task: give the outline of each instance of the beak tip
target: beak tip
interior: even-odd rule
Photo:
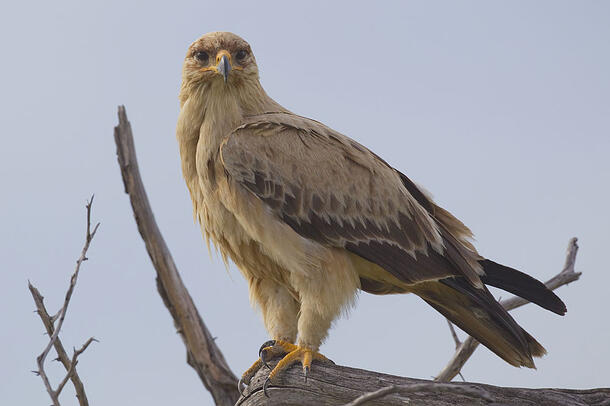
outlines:
[[[225,84],[228,80],[228,77],[231,70],[231,65],[226,55],[223,55],[218,64],[217,67],[218,72],[222,74]]]

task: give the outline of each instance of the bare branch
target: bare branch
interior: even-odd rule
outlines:
[[[337,406],[354,405],[397,406],[401,405],[440,406],[454,405],[459,406],[486,405],[491,401],[496,405],[601,405],[610,403],[610,388],[602,388],[582,390],[562,389],[507,388],[477,383],[440,383],[433,381],[401,377],[327,363],[315,362],[307,381],[303,379],[302,369],[296,366],[282,372],[268,388],[269,399],[264,395],[263,386],[270,372],[268,368],[261,368],[255,375],[241,398],[237,402],[236,406],[287,405],[296,406]],[[277,361],[272,361],[272,368]]]
[[[450,320],[448,319],[446,319],[451,333],[453,338],[456,345],[456,350],[462,343],[458,337],[454,327]]]
[[[78,362],[78,356],[84,352],[87,348],[93,341],[98,342],[94,337],[90,337],[82,347],[78,350],[74,349],[72,359],[70,363],[70,367],[69,367],[65,376],[60,383],[56,391],[59,395],[63,389],[68,380],[72,377],[76,370],[76,366]]]
[[[44,369],[44,361],[49,351],[45,348],[42,354],[37,357],[37,361],[38,369],[33,371],[37,376],[40,376],[47,391],[53,403],[53,406],[59,406],[58,398],[55,392],[52,387]],[[45,319],[51,324],[51,331],[47,333],[50,337],[54,336],[54,333],[51,320],[47,313],[45,308],[46,318],[42,316],[42,313],[39,306],[39,301],[42,306],[43,297],[40,294],[38,290],[32,284],[28,282],[28,286],[33,296],[38,308],[39,308],[38,313],[43,319],[43,323],[46,325]],[[57,336],[54,341],[50,341],[51,345],[58,341]]]
[[[157,273],[157,288],[174,321],[176,328],[182,337],[187,350],[187,362],[195,369],[206,388],[210,391],[217,405],[233,405],[239,396],[237,389],[237,378],[230,370],[221,352],[198,312],[187,289],[183,283],[167,246],[155,221],[139,172],[131,127],[123,105],[118,108],[119,125],[115,127],[114,136],[117,147],[117,154],[126,193],[129,195],[138,229]]]
[[[375,391],[366,393],[353,400],[353,401],[344,405],[346,406],[357,406],[362,405],[372,400],[378,399],[390,394],[396,393],[398,390],[398,385],[392,385],[390,386],[384,387]]]
[[[463,366],[477,348],[480,343],[470,336],[457,348],[453,356],[448,363],[438,375],[435,380],[439,382],[450,382],[455,376],[459,374]],[[581,272],[575,272],[575,262],[578,249],[577,238],[572,238],[569,243],[567,250],[566,260],[563,270],[545,283],[550,290],[554,290],[562,286],[578,280],[581,276]],[[500,304],[507,310],[513,310],[530,302],[517,296],[500,301]]]
[[[390,394],[397,393],[404,396],[410,393],[419,392],[432,392],[437,393],[446,392],[456,394],[461,394],[479,399],[485,400],[490,402],[494,401],[488,392],[479,388],[438,383],[415,383],[417,384],[403,385],[393,385],[371,392],[362,395],[345,405],[346,406],[358,406],[363,405],[371,400],[378,399]]]
[[[67,311],[78,277],[81,265],[87,259],[86,255],[89,248],[90,244],[96,233],[100,224],[98,222],[91,231],[91,209],[94,197],[92,196],[86,205],[87,215],[87,222],[85,242],[80,255],[76,262],[76,268],[70,279],[70,284],[65,296],[63,304],[59,311],[53,316],[49,316],[48,312],[43,302],[43,297],[35,286],[28,282],[28,286],[36,305],[38,313],[45,327],[50,338],[48,343],[44,350],[37,358],[37,363],[38,369],[34,372],[40,376],[50,397],[53,402],[54,406],[59,406],[59,396],[68,379],[72,379],[79,400],[80,406],[87,406],[88,402],[82,382],[76,373],[75,367],[77,362],[77,357],[86,349],[85,345],[81,352],[75,353],[71,361],[67,357],[65,350],[59,338],[59,334],[63,325]],[[60,384],[57,389],[53,389],[44,368],[45,361],[52,347],[54,347],[58,355],[57,359],[62,362],[68,372]],[[86,343],[88,347],[92,339]],[[57,320],[57,326],[54,325]]]

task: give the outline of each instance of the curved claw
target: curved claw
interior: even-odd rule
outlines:
[[[264,350],[265,348],[274,346],[276,344],[276,340],[269,340],[264,343],[261,346],[259,350],[259,356],[263,364],[269,369],[271,369],[271,368],[267,362],[267,359],[265,358],[265,354]]]
[[[259,353],[258,351],[259,357],[260,357],[262,353],[262,352],[266,347],[270,347],[276,344],[276,341],[274,340],[269,340],[265,342],[264,342],[259,349]]]
[[[308,366],[304,366],[303,369],[304,374],[304,378],[305,384],[307,384],[308,374],[309,376],[310,367]]]
[[[267,369],[271,370],[271,366],[267,363],[266,359],[263,358],[263,356],[261,356],[261,360],[264,365]]]
[[[244,382],[243,377],[239,379],[237,387],[238,391],[242,397],[244,394],[243,390],[244,386],[246,386]]]
[[[263,391],[264,395],[268,398],[270,398],[270,397],[267,391],[268,383],[269,385],[270,380],[271,379],[267,378],[264,383],[263,386]]]

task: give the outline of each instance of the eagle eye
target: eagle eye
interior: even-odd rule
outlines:
[[[196,51],[193,56],[196,60],[203,64],[207,64],[209,60],[209,55],[204,51]]]
[[[248,53],[246,50],[239,50],[236,55],[236,59],[241,62],[242,61],[247,57]]]

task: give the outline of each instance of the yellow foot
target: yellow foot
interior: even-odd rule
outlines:
[[[259,369],[264,365],[262,360],[259,358],[254,362],[250,368],[244,372],[242,376],[238,382],[238,390],[240,395],[244,396],[243,389],[248,386],[251,380]]]
[[[327,361],[332,363],[333,362],[321,354],[309,348],[301,347],[286,341],[278,340],[269,340],[260,347],[259,354],[259,359],[249,368],[244,373],[238,383],[238,389],[241,395],[244,395],[243,390],[250,382],[259,369],[265,366],[270,369],[268,361],[281,355],[285,355],[283,357],[273,369],[270,373],[263,386],[265,396],[269,397],[267,390],[270,381],[276,377],[278,373],[286,369],[293,364],[299,362],[302,364],[306,383],[311,365],[313,360]]]
[[[268,366],[266,361],[276,355],[284,353],[286,354],[271,371],[263,386],[264,393],[268,398],[267,388],[270,382],[282,371],[286,369],[296,362],[301,362],[306,383],[311,366],[312,361],[316,360],[332,362],[326,357],[310,348],[298,346],[284,341],[277,340],[273,340],[266,343],[261,347],[260,356],[262,363]]]
[[[277,340],[268,340],[259,348],[259,359],[254,362],[250,368],[244,372],[238,383],[238,390],[242,396],[244,395],[243,390],[250,384],[251,380],[261,367],[265,366],[269,369],[271,369],[267,361],[278,356],[288,353],[298,347],[293,344],[285,341]]]

